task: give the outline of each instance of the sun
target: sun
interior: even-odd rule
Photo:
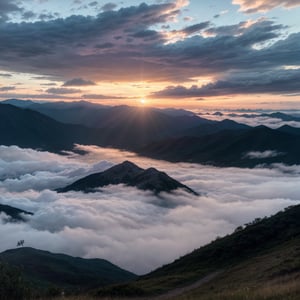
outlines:
[[[145,98],[141,98],[139,101],[141,105],[145,105],[147,101],[146,100]]]

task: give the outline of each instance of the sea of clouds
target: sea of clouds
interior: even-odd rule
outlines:
[[[236,168],[221,168],[185,163],[172,163],[140,157],[128,152],[91,146],[77,146],[88,153],[83,156],[75,154],[62,155],[11,146],[0,146],[0,204],[5,204],[33,212],[26,223],[6,223],[7,216],[0,214],[0,234],[1,238],[0,251],[15,248],[18,240],[25,239],[25,246],[89,258],[94,257],[103,258],[131,271],[141,274],[148,272],[181,256],[213,240],[217,237],[230,233],[238,226],[251,221],[257,217],[269,216],[288,206],[300,203],[300,187],[299,182],[300,166],[275,165],[271,168],[242,169]],[[201,196],[195,196],[181,190],[168,194],[163,193],[157,196],[150,192],[122,185],[108,186],[95,193],[70,192],[63,194],[56,193],[54,189],[65,186],[80,178],[89,174],[102,171],[125,160],[129,160],[144,168],[155,167],[197,191]]]
[[[221,121],[227,119],[250,126],[254,127],[256,126],[263,125],[273,129],[276,129],[285,125],[293,127],[300,128],[300,122],[295,120],[293,121],[285,121],[279,118],[269,115],[275,111],[241,111],[227,111],[218,112],[206,111],[198,112],[194,111],[194,113],[204,118],[217,121]],[[291,116],[300,117],[300,113],[297,109],[293,111],[281,111],[284,113]]]

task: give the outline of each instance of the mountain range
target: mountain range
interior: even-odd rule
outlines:
[[[9,104],[0,104],[0,145],[15,145],[26,148],[26,147],[45,150],[55,152],[59,152],[65,150],[72,150],[74,146],[74,143],[92,144],[98,140],[99,133],[96,129],[91,130],[83,126],[80,126],[60,123],[38,112],[28,109],[19,108]]]
[[[123,106],[112,107],[82,102],[39,103],[23,102],[19,100],[11,100],[7,102],[20,107],[1,103],[0,108],[0,144],[7,145],[15,145],[56,152],[70,151],[74,148],[74,144],[95,145],[129,150],[145,156],[172,161],[190,162],[222,166],[253,167],[257,165],[277,163],[294,164],[300,164],[299,152],[300,148],[300,129],[286,125],[274,130],[264,126],[252,127],[229,120],[217,121],[207,120],[185,111],[169,110],[162,110]],[[32,109],[37,108],[48,116]],[[52,119],[49,114],[57,119]],[[21,108],[20,106],[31,108]],[[74,122],[78,124],[68,124]]]
[[[157,194],[161,192],[170,192],[178,189],[182,189],[194,195],[199,195],[195,191],[172,178],[165,173],[157,170],[155,168],[143,169],[129,161],[125,161],[122,163],[114,166],[103,172],[92,174],[77,181],[63,188],[58,189],[57,192],[64,193],[70,191],[75,191],[92,192],[102,187],[109,185],[124,184],[130,186],[134,186],[139,189],[152,191]]]
[[[176,162],[182,161],[189,162],[207,164],[226,167],[232,166],[239,167],[252,167],[262,164],[283,163],[291,165],[300,163],[300,158],[298,154],[300,150],[300,129],[298,129],[287,126],[282,127],[276,130],[263,126],[259,126],[245,131],[223,131],[213,134],[196,137],[188,136],[170,139],[153,143],[138,150],[139,154],[159,159]]]

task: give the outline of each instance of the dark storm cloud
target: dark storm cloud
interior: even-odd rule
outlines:
[[[251,72],[271,71],[275,73],[284,65],[297,65],[300,59],[300,34],[296,33],[280,40],[281,34],[285,27],[268,20],[259,20],[253,23],[244,22],[231,26],[215,27],[207,21],[184,28],[177,33],[184,33],[184,37],[178,41],[172,41],[172,31],[160,32],[153,29],[153,25],[165,25],[179,15],[181,9],[177,2],[152,5],[143,4],[135,6],[102,12],[97,17],[82,16],[78,15],[62,19],[19,24],[5,23],[0,23],[0,66],[3,70],[60,76],[65,80],[79,74],[93,81],[123,81],[136,80],[142,76],[144,80],[183,82],[198,76],[210,76],[218,77],[220,81],[224,81],[233,70],[246,73]],[[199,31],[206,31],[206,37],[200,35],[188,37]],[[274,39],[278,40],[275,44]]]
[[[103,11],[110,11],[115,9],[118,5],[115,3],[110,2],[105,4],[101,7],[102,12]]]
[[[67,81],[62,85],[65,86],[89,86],[96,85],[96,83],[92,81],[83,79],[81,78],[76,78],[72,79],[68,81]]]
[[[223,26],[213,27],[211,27],[205,30],[205,33],[209,35],[217,36],[228,35],[226,36],[231,36],[243,34],[246,30],[247,22],[240,22],[239,24]]]
[[[140,69],[140,62],[136,59],[144,49],[139,39],[131,46],[124,45],[127,36],[131,36],[138,31],[146,31],[148,27],[158,23],[163,23],[178,14],[178,9],[175,3],[168,4],[154,5],[141,4],[140,6],[123,8],[118,11],[110,11],[104,12],[95,17],[74,16],[64,19],[58,19],[50,21],[41,21],[33,23],[0,23],[0,40],[1,44],[0,51],[1,56],[0,65],[4,65],[22,72],[42,73],[46,71],[55,75],[63,74],[65,75],[74,74],[74,70],[89,70],[93,77],[108,79],[112,77],[118,77],[117,73],[123,77],[137,74],[137,69]],[[114,36],[122,36],[123,40],[119,40],[119,47],[108,53],[101,53],[101,49],[93,46],[111,43]],[[132,73],[126,70],[131,65]],[[151,66],[155,70],[155,65]]]
[[[262,94],[266,93],[271,94],[279,94],[296,93],[300,92],[300,88],[299,84],[300,80],[300,70],[279,70],[275,72],[255,73],[246,75],[240,74],[235,75],[223,80],[221,80],[199,87],[195,85],[189,88],[181,86],[171,86],[153,95],[155,97],[177,98],[178,97],[201,97],[218,96],[234,94]]]
[[[1,21],[5,20],[4,21],[8,19],[8,14],[14,12],[18,12],[22,11],[22,8],[18,6],[18,1],[12,0],[0,0],[0,21],[3,20]]]
[[[25,20],[29,20],[30,19],[36,18],[36,14],[31,11],[27,11],[22,14],[22,18]]]
[[[188,35],[198,32],[206,28],[210,25],[210,22],[206,21],[208,22],[204,22],[196,24],[186,27],[182,30],[182,32]]]

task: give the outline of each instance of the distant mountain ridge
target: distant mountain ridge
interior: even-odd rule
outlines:
[[[290,127],[286,127],[276,130],[263,126],[259,126],[245,131],[225,131],[219,132],[209,135],[200,136],[196,137],[188,136],[170,139],[150,144],[138,151],[142,155],[149,156],[153,158],[176,162],[182,161],[189,162],[207,164],[226,167],[230,166],[243,167],[253,167],[259,164],[286,163],[287,164],[300,164],[300,159],[299,155],[300,149],[300,129]],[[275,154],[268,157],[259,156],[259,153],[263,153],[269,151]],[[247,156],[252,152],[258,153],[257,157]],[[277,153],[281,155],[275,155]]]
[[[129,186],[134,186],[139,189],[152,191],[157,194],[161,192],[170,192],[180,188],[194,195],[199,195],[195,191],[170,177],[166,173],[156,170],[155,168],[143,169],[129,161],[123,161],[125,162],[112,167],[105,171],[93,174],[78,180],[70,185],[63,188],[57,189],[58,192],[63,193],[70,191],[74,191],[93,192],[95,189],[109,185],[121,184],[125,184]]]
[[[0,213],[2,212],[6,214],[6,215],[10,217],[12,222],[22,222],[26,221],[26,215],[31,216],[29,215],[33,215],[33,213],[7,205],[1,204],[0,205]]]
[[[85,259],[77,257],[73,257],[65,254],[56,254],[46,251],[25,247],[20,248],[9,250],[0,253],[0,261],[3,261],[7,264],[21,269],[24,276],[32,285],[38,288],[50,286],[55,286],[69,289],[73,292],[77,290],[96,287],[97,286],[103,286],[111,284],[130,281],[138,276],[117,266],[103,259]]]
[[[224,167],[232,166],[241,167],[253,167],[264,164],[269,165],[273,163],[300,164],[300,128],[284,126],[275,130],[264,126],[252,127],[229,120],[217,121],[211,121],[181,112],[171,110],[170,114],[150,109],[124,106],[108,107],[82,102],[62,103],[47,103],[47,109],[51,107],[63,117],[64,113],[75,118],[81,110],[80,106],[89,107],[87,110],[83,109],[84,119],[90,119],[101,124],[102,128],[95,128],[58,122],[51,118],[31,109],[21,108],[8,104],[0,104],[0,145],[14,145],[56,152],[70,151],[74,149],[74,144],[93,145],[129,150],[145,156],[176,162],[189,162],[214,165]],[[98,109],[104,113],[99,115]],[[68,114],[68,110],[73,112]],[[96,114],[92,117],[92,112]]]
[[[26,148],[27,147],[37,149],[41,149],[54,152],[60,152],[64,150],[72,150],[74,146],[74,143],[93,144],[97,144],[97,142],[101,136],[100,131],[95,129],[90,129],[83,126],[66,124],[63,124],[52,119],[38,112],[25,108],[21,108],[8,104],[0,104],[0,145],[15,145]]]

